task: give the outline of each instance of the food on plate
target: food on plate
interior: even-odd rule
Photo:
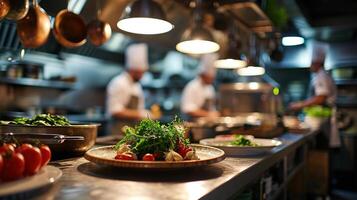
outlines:
[[[70,124],[69,120],[63,116],[58,115],[44,114],[37,114],[39,115],[35,115],[33,118],[21,117],[16,118],[12,121],[6,122],[8,121],[0,121],[0,124],[3,125],[8,125],[8,124],[33,126],[69,126]]]
[[[4,143],[0,139],[0,182],[4,182],[11,181],[19,179],[23,177],[30,176],[35,174],[44,166],[48,163],[51,158],[51,151],[47,145],[34,146],[30,144],[25,143],[20,145],[20,144],[16,145],[13,143]]]
[[[155,161],[172,161],[193,160],[197,160],[199,159],[194,149],[189,146],[189,140],[183,137],[185,130],[183,127],[183,122],[176,118],[173,121],[167,124],[162,124],[158,121],[147,119],[142,120],[136,127],[125,127],[125,137],[117,143],[114,148],[117,153],[114,159],[123,160],[132,160]]]
[[[245,147],[254,147],[259,146],[259,145],[253,142],[249,139],[248,139],[242,135],[235,135],[234,138],[234,140],[230,142],[231,145]]]

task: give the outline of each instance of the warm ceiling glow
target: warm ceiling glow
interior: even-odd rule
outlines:
[[[216,43],[212,41],[202,40],[189,40],[187,41],[183,41],[179,43],[176,45],[176,49],[181,52],[191,54],[203,54],[212,53],[218,51],[220,48],[220,46]]]
[[[215,62],[215,66],[216,68],[227,69],[236,69],[241,68],[246,66],[247,64],[246,62],[242,60],[232,59],[220,59],[216,61]]]
[[[263,75],[265,73],[265,69],[263,67],[259,67],[249,66],[247,67],[238,69],[237,71],[240,76],[256,76]]]
[[[134,18],[127,18],[120,20],[117,24],[118,28],[127,32],[138,34],[142,34],[149,35],[165,33],[173,29],[174,26],[170,23],[164,20],[154,18],[136,17]]]
[[[286,36],[288,37],[283,37],[282,40],[282,45],[285,46],[293,46],[300,45],[304,43],[304,38],[297,36]]]

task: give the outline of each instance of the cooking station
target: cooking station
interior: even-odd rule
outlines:
[[[279,197],[286,197],[286,190],[289,184],[296,174],[303,174],[305,169],[306,154],[308,143],[313,140],[315,133],[299,134],[285,133],[278,138],[283,141],[283,145],[275,148],[272,153],[254,157],[228,157],[222,162],[205,167],[196,168],[181,170],[156,171],[144,170],[145,171],[105,167],[94,164],[86,160],[82,157],[51,162],[51,165],[58,167],[63,171],[63,177],[38,199],[104,199],[219,199],[224,199],[237,198],[250,188],[257,184],[261,187],[253,192],[269,193],[265,188],[270,186],[273,191],[266,199],[276,199]],[[267,175],[268,170],[279,170],[279,174]],[[270,179],[270,183],[266,182]]]

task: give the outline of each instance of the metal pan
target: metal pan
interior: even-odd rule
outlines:
[[[85,140],[66,140],[62,143],[58,144],[51,144],[49,145],[51,149],[54,154],[60,156],[68,154],[73,155],[82,155],[90,148],[95,144],[96,137],[99,124],[77,124],[79,125],[61,126],[35,126],[13,125],[0,125],[0,134],[9,133],[11,132],[17,134],[31,134],[36,133],[57,134],[67,136],[83,136]]]
[[[10,4],[9,0],[0,0],[0,20],[4,18],[8,13],[10,10]]]
[[[10,9],[6,16],[7,19],[12,20],[16,20],[16,21],[21,19],[24,18],[27,13],[29,9],[29,0],[11,0],[9,1],[10,5]]]

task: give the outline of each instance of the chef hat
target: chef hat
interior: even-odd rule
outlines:
[[[324,63],[326,55],[327,47],[327,45],[323,43],[319,42],[314,42],[312,48],[312,62],[315,62]]]
[[[129,69],[136,69],[147,70],[148,68],[148,48],[146,44],[142,43],[138,44],[133,44],[129,46],[126,50],[126,68]]]
[[[212,76],[215,76],[216,72],[216,69],[214,64],[215,62],[218,58],[218,54],[214,53],[210,53],[212,54],[204,54],[201,58],[200,62],[199,69],[200,74],[204,74]]]

